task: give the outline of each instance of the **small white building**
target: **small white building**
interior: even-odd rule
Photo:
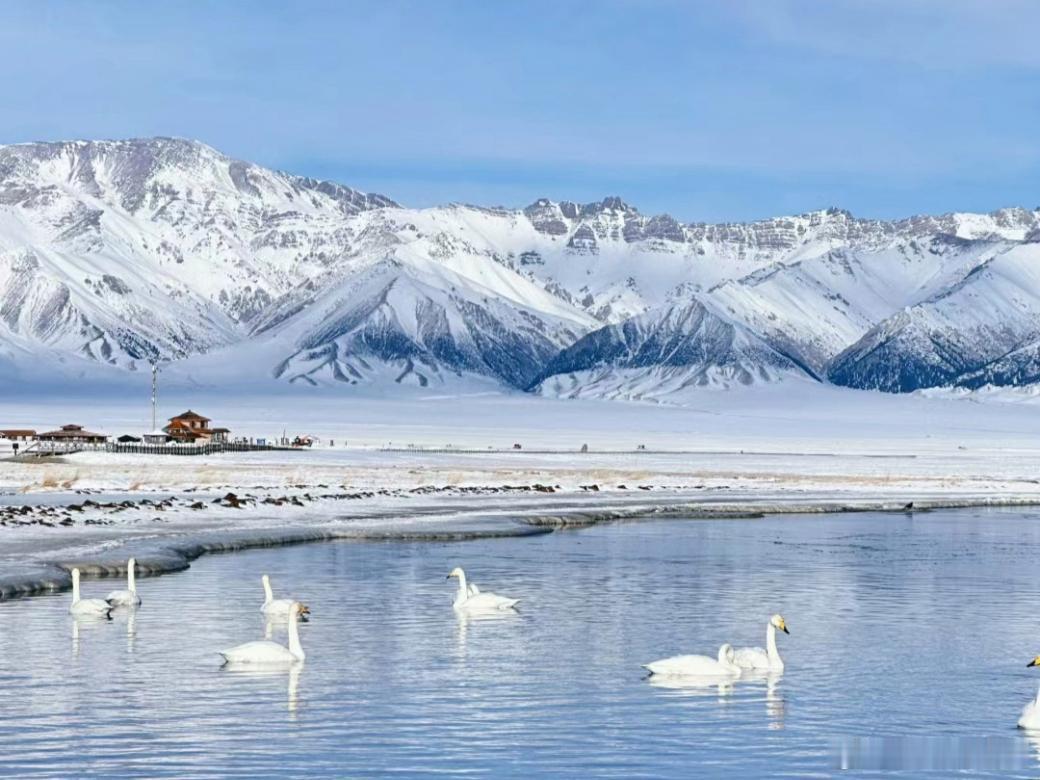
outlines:
[[[148,444],[158,444],[160,445],[165,444],[172,438],[163,430],[157,429],[143,435],[144,442]]]

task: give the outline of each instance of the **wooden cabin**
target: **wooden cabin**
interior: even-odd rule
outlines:
[[[163,430],[172,440],[183,443],[192,443],[227,442],[230,433],[229,429],[220,427],[210,428],[211,419],[203,416],[189,409],[185,412],[169,419],[169,423]]]
[[[58,430],[40,433],[37,438],[44,442],[79,443],[97,444],[106,443],[108,435],[87,431],[81,425],[68,424],[62,426]]]

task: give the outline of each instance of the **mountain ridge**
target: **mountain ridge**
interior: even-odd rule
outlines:
[[[616,195],[588,203],[540,198],[522,208],[452,205],[410,210],[388,197],[236,160],[196,140],[164,138],[26,143],[0,146],[0,358],[19,364],[38,358],[133,372],[150,361],[174,361],[188,372],[221,358],[234,370],[238,353],[253,356],[237,368],[260,381],[333,383],[435,382],[468,375],[514,388],[546,387],[553,376],[566,376],[568,387],[595,367],[598,379],[578,393],[608,396],[669,394],[668,388],[722,387],[790,378],[901,392],[943,384],[1016,383],[1035,375],[1030,348],[1040,337],[1030,323],[1040,311],[1039,211],[1013,207],[982,214],[958,212],[893,220],[861,219],[838,207],[743,223],[684,223],[667,214],[646,215]]]

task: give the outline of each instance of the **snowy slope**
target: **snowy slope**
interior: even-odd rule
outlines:
[[[882,249],[842,248],[790,264],[783,262],[739,280],[726,282],[711,290],[711,296],[733,317],[763,337],[776,348],[791,355],[820,375],[838,354],[864,336],[875,325],[911,305],[939,293],[957,282],[980,262],[1005,248],[1005,244],[983,240],[969,241],[939,234],[929,241],[898,239]]]
[[[259,341],[270,339],[286,357],[273,370],[274,377],[314,384],[330,380],[354,384],[380,376],[393,376],[395,382],[413,382],[425,387],[432,381],[440,383],[444,372],[467,373],[493,378],[509,386],[524,387],[553,355],[587,329],[590,319],[576,312],[549,313],[532,305],[521,305],[447,268],[396,259],[388,259],[327,286],[296,317],[276,306],[269,319],[260,321],[254,334]],[[536,288],[530,291],[533,303],[543,302],[546,294]],[[297,308],[295,298],[282,305]]]
[[[594,331],[563,351],[547,364],[537,383],[542,394],[554,396],[639,399],[680,393],[691,388],[718,388],[776,382],[788,377],[809,378],[804,370],[741,326],[722,316],[709,305],[694,299],[683,305],[669,305]]]
[[[838,357],[830,367],[829,378],[837,384],[890,391],[909,391],[925,387],[979,382],[974,376],[980,369],[1040,339],[1040,244],[1019,244],[1006,249],[983,261],[957,282],[938,294],[883,321]],[[995,367],[992,379],[997,382],[1008,369]]]

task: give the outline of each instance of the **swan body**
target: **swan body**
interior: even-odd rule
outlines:
[[[786,635],[790,633],[782,616],[774,613],[767,625],[767,649],[756,647],[739,648],[734,653],[734,663],[742,669],[765,670],[776,672],[782,672],[784,668],[784,663],[779,654],[776,643],[776,631],[781,629]]]
[[[1038,691],[1037,696],[1025,706],[1019,719],[1017,725],[1022,728],[1034,731],[1040,731],[1040,691]],[[1027,666],[1029,667],[1040,666],[1040,656],[1036,656]]]
[[[248,642],[220,652],[224,659],[224,663],[228,665],[273,666],[284,666],[303,661],[306,657],[299,639],[298,623],[303,607],[299,602],[293,602],[289,612],[288,633],[288,646],[269,640],[263,640]]]
[[[719,650],[717,658],[703,655],[681,655],[660,660],[644,665],[652,676],[677,677],[692,677],[701,679],[709,677],[724,678],[738,677],[741,673],[741,669],[734,662],[734,652],[732,646],[724,643]]]
[[[262,613],[268,618],[273,619],[289,619],[292,607],[295,602],[291,599],[275,599],[268,574],[262,576],[262,582],[265,594],[265,600],[260,608]],[[310,615],[310,609],[305,605],[301,604],[300,616]]]
[[[457,567],[450,572],[447,579],[458,578],[459,586],[452,606],[458,610],[479,612],[484,611],[499,611],[510,610],[518,603],[519,599],[508,598],[494,593],[480,591],[476,585],[467,583],[465,572]]]
[[[112,607],[107,601],[94,598],[84,599],[80,597],[80,571],[75,567],[72,571],[73,599],[69,612],[75,616],[110,618]]]
[[[1036,698],[1030,701],[1023,709],[1017,725],[1021,728],[1027,729],[1035,731],[1040,731],[1040,691],[1038,691]]]
[[[121,606],[133,607],[141,604],[141,599],[136,590],[135,575],[136,560],[133,558],[128,559],[127,580],[127,588],[123,590],[115,590],[111,592],[106,596],[105,601],[110,605],[114,607]]]

